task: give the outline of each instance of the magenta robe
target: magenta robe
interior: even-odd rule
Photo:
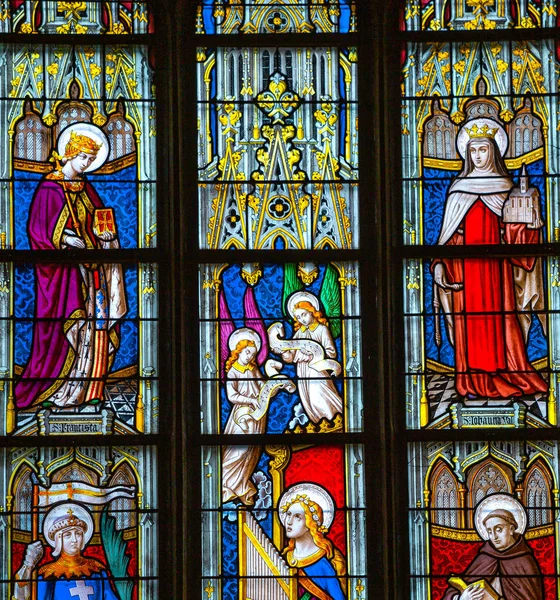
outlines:
[[[526,543],[522,536],[514,545],[501,552],[495,549],[493,545],[487,541],[480,549],[477,555],[461,577],[468,584],[484,579],[490,584],[499,575],[502,591],[502,595],[505,600],[543,600],[544,596],[542,579],[540,569],[531,549]],[[450,585],[442,600],[451,600],[462,593]]]
[[[37,263],[35,267],[36,298],[35,305],[35,317],[46,321],[37,320],[34,324],[31,353],[20,380],[15,387],[16,406],[20,409],[29,408],[45,400],[57,390],[62,383],[55,380],[68,373],[75,358],[72,348],[65,334],[67,320],[78,311],[84,313],[85,301],[82,289],[83,279],[78,264],[45,264]],[[71,229],[71,220],[65,218],[68,210],[62,185],[56,181],[45,179],[39,185],[31,203],[28,225],[28,234],[31,248],[35,250],[47,250],[60,249],[64,228]],[[84,189],[93,208],[104,208],[101,200],[91,185],[85,182]],[[100,246],[92,232],[93,212],[87,211],[84,226],[96,248]]]

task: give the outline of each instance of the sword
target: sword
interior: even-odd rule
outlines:
[[[440,317],[440,306],[439,291],[438,286],[435,282],[433,285],[433,305],[435,317],[435,341],[438,348],[441,346],[441,342]]]

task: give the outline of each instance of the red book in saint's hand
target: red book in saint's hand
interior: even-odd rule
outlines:
[[[114,212],[112,208],[105,208],[101,209],[95,209],[94,214],[93,230],[96,236],[98,236],[103,233],[107,231],[113,234],[116,234],[116,228],[114,216]]]

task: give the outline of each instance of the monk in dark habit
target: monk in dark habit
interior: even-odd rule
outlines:
[[[488,534],[488,538],[462,576],[463,581],[470,585],[461,592],[452,585],[446,590],[443,600],[484,600],[490,596],[482,586],[474,584],[483,580],[496,592],[496,597],[507,600],[544,600],[543,583],[539,566],[535,559],[532,549],[527,545],[523,536],[517,532],[518,524],[513,514],[509,510],[497,509],[489,512],[483,520],[483,524]]]

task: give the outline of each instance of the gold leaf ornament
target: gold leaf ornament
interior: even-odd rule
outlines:
[[[66,20],[72,19],[78,21],[83,17],[82,13],[86,11],[86,2],[66,2],[62,1],[58,3],[58,13],[63,12]]]

